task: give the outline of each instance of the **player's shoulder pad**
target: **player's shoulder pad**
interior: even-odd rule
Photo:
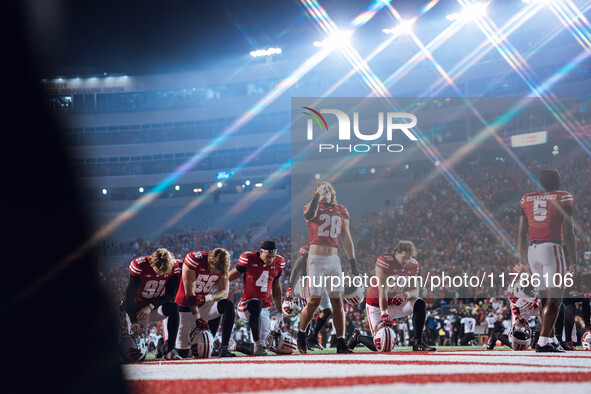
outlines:
[[[276,256],[276,262],[282,270],[285,266],[285,261],[284,257],[278,254]]]
[[[254,255],[256,255],[256,252],[252,251],[249,251],[242,253],[239,258],[238,265],[240,265],[246,267],[248,266],[249,259]]]
[[[377,266],[384,270],[388,268],[395,260],[394,255],[389,253],[388,253],[380,255],[376,261],[376,266]]]
[[[142,256],[134,259],[130,264],[129,269],[131,274],[137,276],[141,275],[142,271],[147,264],[149,265],[147,256]]]
[[[344,205],[338,204],[337,206],[337,210],[343,214],[347,219],[349,218],[349,214],[348,210]]]
[[[571,193],[566,191],[559,191],[558,194],[560,205],[573,205],[574,203],[574,199]]]
[[[202,252],[198,251],[195,251],[188,253],[185,259],[184,263],[188,265],[188,266],[192,268],[196,268],[199,264],[200,261],[205,258],[204,254]]]
[[[299,250],[299,254],[303,256],[309,254],[309,244],[307,244],[302,246],[301,246]]]

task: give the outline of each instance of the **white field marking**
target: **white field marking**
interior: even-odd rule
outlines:
[[[333,378],[361,376],[391,376],[415,374],[457,374],[459,370],[463,373],[487,373],[485,374],[519,372],[532,374],[548,372],[571,373],[581,372],[581,368],[542,366],[486,365],[471,364],[461,365],[448,364],[422,365],[356,364],[304,363],[289,366],[289,378],[322,378],[329,377]],[[157,365],[131,364],[123,366],[124,377],[129,380],[161,380],[184,379],[219,379],[223,377],[242,378],[273,378],[286,376],[286,364],[267,364],[257,365],[242,363],[231,363],[197,364],[175,363],[174,365],[168,364]]]
[[[398,384],[342,386],[332,388],[310,388],[291,390],[259,391],[257,394],[341,394],[364,394],[368,393],[377,394],[388,394],[393,393],[416,394],[474,393],[483,394],[497,394],[522,393],[526,394],[548,392],[552,391],[556,392],[573,393],[591,393],[590,383],[528,383],[448,383],[426,384],[408,384],[404,383]]]
[[[491,357],[484,357],[482,352],[474,354],[449,354],[445,353],[429,354],[408,354],[404,355],[394,354],[378,354],[340,355],[334,354],[299,356],[280,356],[279,358],[274,356],[229,358],[189,359],[171,362],[145,362],[141,364],[147,367],[169,364],[183,364],[239,364],[243,363],[248,364],[260,361],[275,362],[286,365],[283,361],[292,362],[296,365],[312,363],[329,363],[337,361],[372,361],[378,363],[382,361],[390,361],[415,362],[428,361],[441,363],[452,362],[465,362],[481,364],[494,364],[499,363],[522,364],[545,366],[570,366],[591,368],[591,358],[583,357],[529,357],[537,353],[531,352],[527,353],[514,351],[500,353]]]

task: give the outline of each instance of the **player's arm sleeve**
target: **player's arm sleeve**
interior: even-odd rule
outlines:
[[[319,204],[320,194],[314,194],[314,195],[308,206],[304,208],[304,217],[306,221],[310,221],[311,220],[316,216],[318,209]]]
[[[137,315],[136,317],[137,312],[135,302],[135,296],[139,287],[140,283],[140,277],[130,274],[128,285],[126,290],[125,299],[123,304],[124,308],[130,319],[132,323],[137,321]]]
[[[174,301],[178,287],[179,282],[178,280],[178,276],[174,274],[168,281],[165,287],[165,294],[153,302],[152,303],[155,309],[164,304],[170,302]]]
[[[527,246],[529,227],[528,221],[526,216],[522,215],[519,219],[518,242],[517,246],[519,257],[520,267],[528,267],[529,265],[527,258]]]
[[[240,255],[236,269],[240,274],[244,274],[246,272],[248,265],[248,255],[245,253],[244,253]]]

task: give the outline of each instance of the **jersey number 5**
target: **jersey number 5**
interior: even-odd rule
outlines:
[[[318,228],[318,236],[326,237],[330,236],[332,238],[336,239],[339,237],[341,230],[341,217],[336,215],[334,216],[330,216],[327,214],[322,214],[318,217],[322,223]]]
[[[546,219],[547,213],[546,207],[547,203],[547,201],[543,200],[536,200],[534,201],[533,210],[534,220],[539,221],[543,221]]]

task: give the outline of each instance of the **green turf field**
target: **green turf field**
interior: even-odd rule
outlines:
[[[485,350],[485,346],[443,346],[438,348],[438,350],[452,351],[461,350],[471,350],[476,351],[481,350]],[[308,354],[325,354],[336,353],[336,349],[332,349],[310,351]],[[362,346],[358,346],[355,350],[355,353],[374,353]],[[402,347],[396,347],[392,352],[403,351],[412,351],[412,347],[408,346],[404,346]],[[153,353],[149,353],[146,357],[146,361],[156,360],[156,359]],[[505,347],[496,347],[494,351],[510,350],[509,348]],[[239,356],[246,356],[239,352],[235,352]],[[299,352],[294,353],[299,355]],[[270,354],[274,355],[273,353]]]

